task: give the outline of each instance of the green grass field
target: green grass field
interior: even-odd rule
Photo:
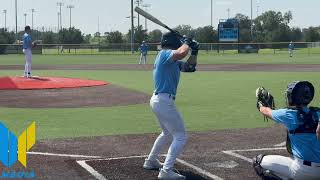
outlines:
[[[274,54],[225,54],[207,53],[209,54],[203,52],[199,57],[199,64],[215,64],[238,63],[256,63],[279,64],[320,64],[320,52],[317,54],[296,54],[293,58],[289,58],[288,53]],[[125,55],[58,55],[33,55],[33,64],[56,64],[60,65],[69,64],[138,64],[139,55],[137,54],[133,55],[127,54]],[[23,55],[0,55],[0,65],[17,64],[24,64],[24,59]],[[156,55],[148,55],[148,63],[153,63]]]
[[[182,74],[176,103],[184,117],[188,131],[210,131],[218,129],[263,127],[272,126],[272,122],[264,123],[262,117],[257,111],[255,104],[255,89],[262,85],[268,88],[275,95],[277,107],[283,107],[285,102],[283,93],[288,83],[294,80],[310,80],[318,90],[320,86],[318,79],[320,72],[281,72],[277,73],[259,72],[197,72],[193,74]],[[37,132],[38,139],[110,135],[117,134],[134,134],[158,132],[159,128],[155,118],[148,104],[135,105],[119,107],[91,108],[35,109],[7,108],[0,108],[0,120],[6,124],[13,131],[18,134],[32,121],[36,121],[38,126]],[[34,74],[42,76],[58,76],[87,78],[107,81],[120,86],[141,91],[152,95],[152,76],[151,71],[34,71]],[[136,56],[99,56],[34,56],[35,64],[83,64],[120,63],[129,63],[136,63]],[[247,63],[266,63],[263,58],[274,58],[273,63],[278,63],[276,59],[285,63],[290,63],[284,55],[266,56],[254,55],[234,56],[236,55],[217,56],[202,55],[199,61],[209,63],[242,63],[247,60]],[[0,56],[0,66],[4,64],[23,64],[22,56]],[[298,63],[318,63],[319,56],[308,56],[304,58],[302,56],[293,58]],[[23,71],[1,70],[0,76],[13,75],[21,75]],[[319,105],[319,95],[317,93],[312,105]]]

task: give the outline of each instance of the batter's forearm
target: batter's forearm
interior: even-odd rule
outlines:
[[[184,58],[188,55],[189,50],[189,46],[185,44],[184,43],[181,47],[174,51],[173,60],[180,60]]]
[[[197,64],[197,56],[192,55],[188,58],[187,62],[190,64],[194,64],[192,65]]]

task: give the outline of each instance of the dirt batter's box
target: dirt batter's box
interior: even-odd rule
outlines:
[[[148,171],[143,169],[142,166],[144,159],[148,156],[145,155],[141,156],[134,156],[111,158],[98,159],[80,160],[76,162],[98,180],[102,180],[111,179],[129,179],[133,180],[137,179],[156,179],[158,171]],[[221,180],[223,179],[208,172],[181,159],[177,159],[177,171],[187,177],[185,179],[198,179],[196,180],[213,179]]]

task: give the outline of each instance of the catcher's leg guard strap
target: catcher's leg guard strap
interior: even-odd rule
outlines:
[[[262,160],[265,155],[261,154],[257,155],[257,156],[253,158],[253,167],[258,176],[262,177],[263,175],[264,170],[261,165]]]
[[[262,177],[261,178],[261,179],[266,180],[282,180],[281,178],[275,175],[271,172],[269,170],[265,169],[261,166],[261,161],[262,163],[263,157],[266,155],[262,154],[261,154],[257,155],[257,156],[253,158],[253,167],[258,176]]]

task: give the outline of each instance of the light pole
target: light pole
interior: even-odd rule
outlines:
[[[143,1],[141,0],[136,0],[136,3],[139,8],[140,4],[142,4]],[[138,28],[140,26],[140,22],[139,13],[138,14]]]
[[[253,26],[252,28],[253,20],[253,4],[252,0],[251,1],[251,22],[250,27],[251,41],[253,37],[253,31],[252,33]]]
[[[58,17],[58,21],[57,32],[59,32],[60,26],[60,12],[57,13]]]
[[[15,31],[16,35],[16,43],[18,39],[18,27],[17,23],[18,25],[17,12],[17,0],[15,0],[15,15],[16,27]]]
[[[133,0],[131,0],[131,51],[133,55],[134,53],[134,20],[133,17],[134,19],[133,14]],[[138,16],[139,18],[139,15]]]
[[[35,9],[31,9],[32,21],[32,30],[34,27],[33,14],[35,11]]]
[[[4,23],[5,21],[4,26],[5,32],[6,30],[6,16],[7,10],[3,10],[3,11],[5,18]]]
[[[230,8],[227,9],[228,15],[228,20],[230,17]]]
[[[131,30],[131,38],[130,43],[131,41],[130,45],[131,43],[131,50],[133,54],[134,52],[134,22],[132,22],[132,23],[131,27],[132,25]],[[131,17],[133,16],[128,16],[124,18],[127,18],[134,21],[134,18],[138,18],[135,16],[134,15],[132,19]],[[111,24],[110,25],[111,27]]]
[[[27,17],[26,19],[27,15],[27,13],[22,14],[24,15],[25,19],[25,27],[27,23],[26,22]]]
[[[211,27],[213,27],[213,0],[211,0],[211,7],[210,5],[211,9]]]
[[[60,18],[59,16],[60,22],[60,31],[62,28],[62,18],[61,9],[64,4],[61,2],[57,2],[57,6],[61,7],[60,8],[60,13],[59,11]]]
[[[252,23],[253,15],[253,4],[252,0],[251,1],[251,21]]]
[[[142,5],[145,9],[146,12],[148,10],[146,9],[152,6],[149,4],[144,4]],[[147,32],[147,18],[145,18],[145,29]]]
[[[70,30],[72,25],[71,24],[72,15],[71,11],[73,7],[74,9],[74,6],[73,5],[69,5],[66,7],[70,9]]]
[[[100,32],[100,18],[98,15],[98,27],[97,25],[98,30],[97,28],[98,32],[97,30],[99,36],[98,39],[98,43],[100,48],[100,41],[101,37]]]

